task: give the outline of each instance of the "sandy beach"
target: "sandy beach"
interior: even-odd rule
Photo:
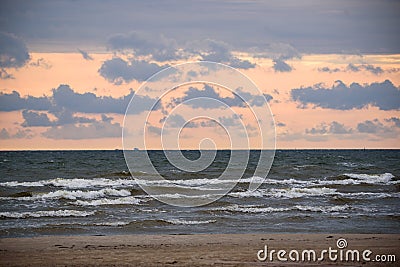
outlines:
[[[400,235],[374,234],[266,234],[225,234],[199,235],[126,235],[104,236],[56,236],[25,238],[6,238],[0,239],[0,261],[2,266],[264,266],[301,266],[305,265],[336,266],[340,265],[355,266],[400,266],[395,262],[378,263],[374,260],[376,255],[395,255],[396,259],[400,259]],[[347,262],[338,260],[330,261],[327,255],[323,261],[306,261],[294,262],[287,257],[290,250],[301,251],[307,249],[316,251],[318,257],[322,249],[338,249],[336,241],[340,238],[344,238],[347,242],[347,247],[343,249],[364,251],[368,249],[373,253],[369,255],[370,263],[364,260]],[[286,250],[287,262],[279,261],[275,252],[272,263],[267,257],[266,261],[260,261],[257,257],[257,251],[265,249],[267,244],[269,254],[271,250]]]

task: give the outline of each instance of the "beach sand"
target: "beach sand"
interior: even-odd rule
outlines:
[[[400,266],[400,235],[371,234],[235,234],[197,234],[193,235],[126,235],[104,236],[49,236],[29,238],[0,238],[0,266],[265,266],[302,266],[306,265],[333,266],[341,265],[354,266]],[[368,249],[374,253],[370,256],[371,260],[378,254],[392,254],[396,256],[397,262],[388,263],[366,262],[362,259],[358,262],[329,261],[327,255],[324,261],[310,262],[282,262],[278,261],[275,253],[273,262],[268,261],[262,262],[257,259],[257,252],[267,245],[269,250],[285,249],[288,253],[292,249],[300,251],[307,249],[312,249],[318,252],[327,248],[337,249],[336,241],[340,238],[345,238],[348,245],[346,249],[352,250],[357,249],[361,252]]]

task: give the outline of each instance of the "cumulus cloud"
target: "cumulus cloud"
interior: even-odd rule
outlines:
[[[400,128],[400,118],[394,117],[392,117],[388,119],[385,119],[386,122],[390,122],[394,124],[395,126]]]
[[[267,94],[263,96],[259,95],[253,95],[247,92],[242,91],[241,89],[237,89],[235,94],[231,96],[222,97],[214,88],[215,87],[205,84],[203,88],[189,87],[189,89],[185,91],[184,95],[181,97],[173,99],[172,102],[176,105],[192,99],[196,99],[196,101],[192,101],[187,104],[194,108],[198,108],[211,109],[224,107],[226,105],[230,107],[245,107],[247,103],[253,106],[260,106],[264,105],[265,101],[269,101],[273,97]],[[209,101],[209,99],[218,100],[216,101]]]
[[[347,68],[346,68],[348,71],[357,72],[364,70],[376,75],[382,74],[384,72],[382,68],[378,66],[379,67],[372,66],[374,65],[366,64],[361,64],[357,65],[353,64],[349,63],[351,64],[348,64]]]
[[[102,65],[98,71],[100,75],[110,82],[119,85],[124,82],[128,83],[134,80],[140,81],[144,81],[149,78],[156,73],[169,66],[167,65],[159,65],[155,63],[149,63],[143,60],[133,60],[127,61],[118,57],[108,60],[104,61]]]
[[[282,60],[280,59],[274,59],[273,62],[274,63],[273,68],[276,72],[288,72],[292,71],[293,68],[288,64]]]
[[[338,68],[323,67],[322,68],[318,68],[318,71],[321,72],[334,73],[339,72],[342,70]]]
[[[15,77],[11,74],[10,74],[4,69],[0,69],[0,79],[6,80],[9,79],[15,79]]]
[[[214,40],[207,40],[208,47],[206,52],[200,52],[201,59],[207,61],[211,61],[225,64],[235,68],[246,69],[254,68],[256,65],[247,60],[243,60],[233,55],[229,48],[229,47],[226,43]]]
[[[380,66],[376,66],[369,64],[354,64],[350,63],[344,68],[336,68],[324,67],[318,68],[318,71],[321,72],[333,73],[342,72],[357,72],[364,71],[369,72],[375,75],[379,75],[385,72]],[[390,73],[390,69],[386,71]]]
[[[34,133],[29,129],[17,129],[16,131],[12,132],[11,132],[5,128],[2,128],[1,132],[0,130],[0,139],[6,140],[7,139],[30,139],[34,137]]]
[[[20,94],[16,91],[11,92],[13,93],[7,94],[0,92],[0,111],[10,111],[26,109],[35,110],[49,110],[52,105],[49,98],[45,97],[31,97],[33,96],[21,97]]]
[[[362,85],[353,82],[350,86],[346,86],[343,82],[338,81],[330,88],[326,88],[320,84],[315,85],[312,87],[308,87],[293,89],[291,91],[291,96],[293,100],[299,102],[301,108],[305,108],[311,104],[317,107],[342,110],[361,109],[371,105],[377,107],[382,110],[396,110],[400,109],[400,89],[394,86],[392,82],[388,80],[383,81],[385,82]]]
[[[93,57],[89,55],[89,53],[83,50],[79,49],[77,49],[78,51],[82,56],[85,60],[93,60]]]
[[[43,58],[40,58],[35,61],[30,62],[29,65],[33,67],[41,67],[45,69],[49,69],[53,66]]]
[[[107,119],[109,117],[103,117],[102,120],[93,122],[89,124],[68,124],[60,126],[54,126],[46,130],[42,135],[47,138],[52,139],[68,139],[72,140],[89,139],[110,138],[117,137],[121,136],[122,129],[120,123],[112,123],[111,120]]]
[[[18,68],[23,66],[29,61],[30,57],[28,50],[24,42],[20,39],[14,35],[8,33],[0,32],[0,68]]]
[[[358,123],[357,128],[357,130],[361,133],[376,133],[382,130],[384,126],[383,125],[378,119],[374,119],[373,121],[369,120],[363,121],[365,122]]]
[[[34,127],[50,127],[42,135],[52,139],[81,139],[96,138],[115,137],[120,136],[121,130],[121,126],[117,123],[112,123],[112,117],[107,116],[103,113],[124,114],[129,101],[134,98],[138,101],[134,108],[130,109],[130,114],[138,114],[145,110],[156,109],[160,107],[152,107],[156,100],[147,96],[137,95],[132,91],[125,96],[118,98],[114,98],[110,96],[98,96],[92,93],[78,93],[74,91],[67,85],[61,85],[57,88],[52,90],[52,95],[48,96],[36,97],[31,96],[21,97],[19,93],[15,91],[8,94],[0,93],[0,111],[11,111],[22,110],[22,116],[24,120],[21,125],[25,128]],[[4,138],[16,138],[24,133],[26,130],[20,130],[17,135],[8,134],[5,129],[2,134]],[[91,114],[101,114],[101,120],[76,115],[76,113]],[[54,119],[50,120],[49,114],[53,115]],[[102,133],[95,132],[105,130]],[[24,135],[29,137],[31,135]]]
[[[151,58],[157,61],[163,61],[176,60],[182,58],[182,55],[179,50],[177,44],[174,39],[167,38],[163,35],[146,35],[143,33],[135,32],[131,32],[127,34],[118,34],[114,35],[109,38],[108,43],[111,49],[118,50],[132,50],[135,56],[151,56]]]
[[[22,113],[24,120],[24,121],[21,125],[24,127],[45,127],[53,125],[53,124],[49,119],[46,113],[40,113],[32,111],[24,110]]]
[[[57,88],[52,90],[52,95],[48,96],[36,97],[31,96],[21,97],[19,93],[15,91],[11,93],[7,94],[0,92],[0,111],[30,110],[41,111],[48,111],[59,117],[68,117],[70,112],[93,113],[108,113],[125,114],[126,109],[130,100],[134,97],[138,99],[138,105],[131,109],[131,114],[137,114],[145,110],[150,110],[153,104],[157,100],[144,95],[136,95],[133,90],[128,94],[119,98],[115,98],[110,96],[98,96],[93,93],[77,93],[68,85],[61,85]]]

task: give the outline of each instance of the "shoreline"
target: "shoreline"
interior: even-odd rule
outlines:
[[[5,238],[0,238],[0,266],[53,266],[57,265],[68,266],[169,266],[293,266],[314,265],[325,266],[397,266],[400,259],[400,234],[280,234],[258,234],[200,234],[178,235],[143,235],[139,234],[127,235],[114,235],[88,236],[84,235]],[[344,253],[348,250],[371,250],[372,254],[368,258],[372,259],[377,255],[395,255],[396,262],[377,263],[372,261],[367,262],[360,257],[360,261],[332,261],[326,256],[323,261],[306,260],[305,262],[288,260],[284,262],[277,259],[276,252],[273,256],[273,260],[260,261],[257,257],[257,252],[268,247],[268,251],[275,250],[297,251],[310,250],[315,250],[317,255],[321,255],[321,251],[330,247],[339,251],[336,241],[340,238],[344,238],[347,242],[347,247],[343,248]]]

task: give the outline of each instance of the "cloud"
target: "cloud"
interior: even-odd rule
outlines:
[[[30,110],[43,111],[48,111],[57,115],[58,114],[64,112],[98,113],[110,113],[125,114],[126,109],[130,100],[134,97],[138,99],[138,104],[134,108],[130,110],[130,114],[137,114],[145,110],[150,110],[153,104],[157,100],[147,96],[137,95],[136,96],[133,90],[128,94],[119,98],[114,98],[110,96],[97,96],[93,93],[77,93],[67,85],[61,85],[57,88],[52,90],[52,96],[32,97],[34,96],[21,97],[19,93],[15,91],[9,94],[0,93],[0,111]]]
[[[10,74],[4,69],[0,69],[0,79],[6,80],[9,79],[15,79],[15,77],[11,74]]]
[[[187,104],[194,108],[198,108],[211,109],[225,107],[225,105],[232,107],[245,107],[247,103],[252,106],[260,106],[264,105],[265,101],[269,101],[273,98],[267,94],[263,95],[252,95],[251,93],[245,92],[238,88],[232,96],[222,97],[211,85],[205,84],[202,89],[194,87],[190,87],[185,92],[183,96],[178,98],[174,98],[172,102],[173,102],[174,106],[189,100],[196,99],[196,101],[192,101]],[[210,101],[209,99],[217,100],[215,101]]]
[[[77,9],[75,1],[56,1],[44,0],[39,3],[25,3],[24,1],[4,0],[0,12],[0,17],[4,23],[0,23],[0,30],[13,32],[29,40],[32,44],[55,43],[59,44],[56,48],[58,52],[73,51],[83,43],[98,47],[110,36],[118,32],[130,32],[133,28],[139,31],[150,33],[157,38],[163,33],[180,42],[193,41],[194,36],[198,39],[218,39],[244,50],[255,46],[262,49],[266,43],[284,43],[289,41],[292,45],[304,53],[340,53],[344,51],[359,51],[363,53],[384,53],[395,54],[400,52],[398,42],[400,19],[398,15],[399,5],[398,1],[376,1],[366,0],[344,1],[327,1],[317,5],[312,1],[303,2],[293,1],[252,1],[246,4],[242,1],[194,1],[185,6],[181,1],[175,1],[168,4],[160,0],[150,4],[146,1],[135,1],[121,0],[117,5],[111,1],[82,2]]]
[[[45,69],[49,69],[53,66],[43,58],[40,58],[33,62],[30,62],[29,65],[35,67],[41,67]]]
[[[268,43],[260,48],[254,48],[253,51],[255,55],[255,57],[262,58],[267,58],[285,60],[296,58],[300,59],[301,58],[301,54],[296,48],[291,45],[287,43],[277,42],[279,43]]]
[[[317,126],[310,129],[305,129],[305,133],[308,134],[317,135],[317,134],[321,135],[328,134],[350,134],[354,131],[350,128],[347,128],[345,125],[340,123],[336,121],[332,121],[330,124],[322,123]]]
[[[159,65],[155,63],[149,63],[143,60],[136,60],[126,61],[118,57],[116,57],[110,60],[106,60],[98,71],[100,75],[110,82],[119,85],[124,82],[128,83],[134,80],[140,81],[144,81],[149,78],[156,73],[169,66],[167,65]]]
[[[383,73],[384,72],[382,68],[378,66],[379,67],[372,66],[374,65],[367,64],[363,64],[357,65],[349,63],[346,69],[349,71],[356,72],[362,71],[362,70],[370,72],[373,74],[378,75]]]
[[[353,82],[350,86],[346,86],[343,82],[338,81],[330,88],[325,88],[320,84],[315,85],[312,87],[299,88],[291,90],[291,96],[293,100],[299,102],[301,108],[305,108],[310,104],[322,108],[343,110],[360,109],[367,107],[369,105],[377,107],[382,110],[396,110],[400,109],[400,90],[388,80],[383,81],[385,82],[362,85]]]
[[[340,72],[355,72],[366,71],[371,73],[375,75],[379,75],[385,72],[381,67],[368,64],[358,64],[358,65],[350,63],[351,64],[348,64],[346,68],[334,68],[326,67],[318,68],[318,71],[321,72],[333,73]],[[390,73],[390,70],[386,71]]]
[[[352,133],[352,129],[351,128],[347,128],[342,124],[335,121],[334,121],[330,124],[329,128],[329,132],[333,134],[348,134]]]
[[[384,126],[383,125],[378,119],[374,119],[373,121],[369,120],[363,121],[365,122],[358,123],[357,128],[357,130],[361,133],[377,133],[382,130]]]
[[[224,116],[218,118],[218,120],[221,124],[221,125],[225,127],[229,127],[240,126],[240,125],[245,122],[241,122],[242,119],[242,115],[234,114],[233,115],[228,117]]]
[[[227,44],[223,42],[214,40],[206,40],[208,47],[207,52],[200,52],[200,57],[201,55],[202,60],[223,63],[230,66],[234,68],[247,69],[254,68],[256,65],[247,60],[243,60],[238,58],[232,54]]]
[[[54,126],[46,130],[42,135],[47,138],[59,140],[60,139],[80,140],[83,139],[94,139],[107,138],[120,137],[122,132],[121,124],[117,123],[112,123],[109,117],[105,116],[102,116],[102,120],[98,121],[97,120],[89,124],[78,124],[80,125],[72,124],[68,124],[60,126]]]
[[[32,111],[24,110],[22,113],[24,120],[24,121],[21,125],[24,127],[47,127],[53,125],[53,124],[49,119],[46,113],[40,113]]]
[[[273,68],[276,72],[289,72],[293,70],[293,68],[285,62],[283,60],[279,59],[274,59],[273,62],[274,63]]]
[[[143,33],[135,32],[131,32],[127,34],[118,34],[114,35],[109,38],[108,43],[111,49],[118,50],[132,50],[135,56],[151,56],[153,60],[160,61],[165,61],[176,60],[182,58],[182,55],[179,50],[176,42],[172,39],[167,38],[161,34],[157,35],[152,34],[150,35],[146,35]]]
[[[18,38],[14,35],[9,33],[0,32],[0,68],[19,68],[25,65],[29,61],[30,57],[28,50],[25,44],[22,40]]]
[[[85,60],[93,60],[93,57],[90,56],[89,53],[80,49],[77,49],[78,51],[82,56]]]
[[[318,68],[318,71],[321,72],[334,73],[339,72],[342,70],[338,68],[323,67],[322,68]]]
[[[394,123],[395,126],[400,128],[400,118],[394,117],[392,117],[388,119],[385,119],[386,122],[390,122]]]
[[[25,109],[36,110],[49,110],[52,105],[48,97],[35,97],[29,96],[22,98],[17,91],[13,91],[13,92],[9,94],[5,94],[0,91],[0,111],[12,111]]]
[[[9,139],[30,139],[34,137],[34,133],[29,129],[17,129],[16,132],[12,133],[10,133],[7,129],[3,128],[2,129],[0,132],[0,139],[6,140]]]

